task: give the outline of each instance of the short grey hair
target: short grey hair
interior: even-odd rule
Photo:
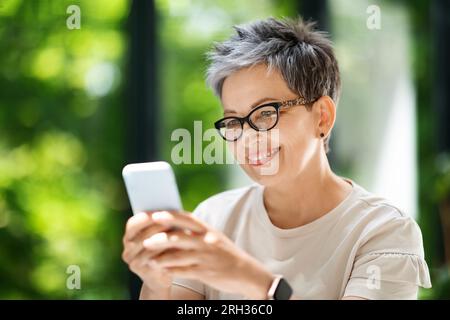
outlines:
[[[223,83],[228,76],[237,70],[262,63],[266,64],[269,69],[276,68],[281,74],[290,89],[308,101],[312,101],[324,95],[330,96],[337,106],[340,94],[341,86],[339,67],[333,51],[333,46],[326,32],[316,30],[315,22],[309,21],[305,22],[300,16],[295,19],[286,18],[280,19],[271,18],[233,27],[237,33],[224,42],[214,43],[213,48],[206,54],[210,64],[206,73],[206,82],[213,90],[216,95],[221,99]],[[329,151],[329,134],[324,140],[325,152]]]

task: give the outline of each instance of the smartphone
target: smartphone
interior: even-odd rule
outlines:
[[[178,211],[182,211],[182,205],[178,190],[174,173],[169,163],[162,161],[153,162],[129,164],[124,167],[122,173],[133,214],[143,211],[173,210]]]

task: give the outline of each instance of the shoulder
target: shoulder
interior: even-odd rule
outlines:
[[[361,231],[360,246],[366,251],[375,253],[379,251],[397,253],[401,253],[417,255],[420,257],[424,257],[422,234],[420,229],[414,218],[410,216],[394,204],[389,200],[369,192],[360,186],[356,185],[357,190],[354,205],[360,209],[357,212],[357,217]]]
[[[387,199],[368,192],[359,185],[353,202],[354,208],[359,210],[353,210],[357,222],[353,227],[359,232],[352,269],[351,276],[345,295],[354,295],[374,299],[392,299],[415,298],[417,294],[417,286],[429,288],[431,284],[428,267],[425,260],[421,230],[414,219]],[[367,290],[367,282],[372,276],[374,271],[379,283],[378,290]]]

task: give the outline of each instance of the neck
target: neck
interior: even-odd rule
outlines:
[[[279,184],[271,186],[267,186],[264,190],[264,203],[268,213],[269,217],[274,225],[280,228],[285,229],[293,228],[307,224],[319,218],[327,213],[337,206],[352,191],[352,186],[347,182],[333,173],[329,165],[325,152],[319,152],[315,158],[311,161],[308,167],[303,169],[302,173],[289,180]]]

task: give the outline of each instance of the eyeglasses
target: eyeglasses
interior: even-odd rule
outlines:
[[[298,105],[303,105],[305,106],[315,102],[318,99],[309,102],[302,98],[295,99],[279,102],[268,103],[255,108],[245,117],[236,117],[232,116],[223,118],[215,122],[214,125],[224,140],[232,142],[237,140],[242,136],[244,123],[247,122],[251,128],[257,131],[269,131],[277,125],[279,118],[281,108],[286,108]]]

